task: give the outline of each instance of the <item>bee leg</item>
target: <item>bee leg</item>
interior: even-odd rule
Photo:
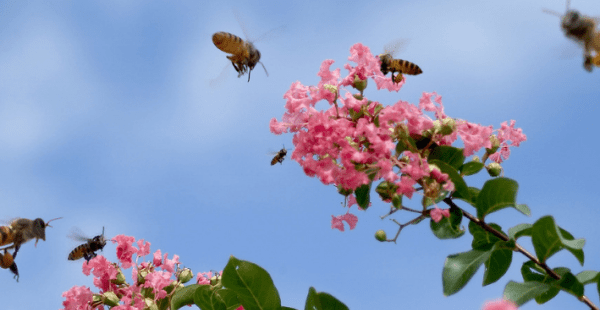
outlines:
[[[18,269],[16,264],[13,260],[13,263],[9,268],[12,273],[13,271],[14,277],[18,283],[19,276]]]
[[[18,251],[20,249],[20,245],[15,245],[15,250],[13,254],[13,259],[15,259]]]
[[[249,73],[248,78],[248,83],[250,80],[250,75],[252,70],[249,70],[248,73]]]
[[[584,58],[584,67],[586,71],[591,72],[592,72],[592,57],[589,55],[585,55]]]

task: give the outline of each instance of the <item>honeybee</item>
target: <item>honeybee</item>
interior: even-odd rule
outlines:
[[[421,74],[422,72],[421,68],[417,65],[411,62],[405,60],[399,59],[394,59],[393,56],[397,50],[400,46],[407,42],[400,40],[389,44],[384,48],[384,53],[379,55],[381,62],[381,71],[385,76],[388,72],[392,72],[392,79],[395,83],[399,83],[403,79],[403,74],[416,75]],[[398,75],[394,77],[394,72],[398,72]]]
[[[281,165],[287,153],[287,149],[283,148],[281,150],[275,153],[275,155],[271,161],[271,165],[275,165],[278,161]]]
[[[566,14],[562,15],[554,11],[543,9],[546,13],[561,17],[561,27],[566,36],[580,45],[584,48],[584,67],[588,72],[592,72],[592,65],[600,66],[600,32],[596,27],[599,20],[579,13],[578,11],[569,9],[570,0],[567,0]],[[595,51],[596,56],[592,56],[592,51]]]
[[[87,242],[78,246],[70,252],[68,256],[68,260],[77,260],[81,258],[85,258],[87,262],[98,255],[95,252],[102,249],[106,245],[106,241],[104,237],[104,226],[103,228],[102,234],[94,237],[90,239],[85,237],[77,230],[73,230],[69,238],[76,240],[83,241]]]
[[[16,258],[19,249],[22,244],[34,238],[36,239],[35,246],[37,246],[39,239],[45,240],[45,227],[52,227],[49,223],[54,220],[61,219],[61,217],[50,220],[46,223],[40,218],[36,218],[35,220],[31,220],[23,218],[18,218],[14,220],[7,226],[0,226],[0,246],[8,245],[12,243],[13,244],[2,249],[6,250],[14,248],[14,252],[12,255],[13,259]]]
[[[215,46],[221,50],[232,55],[226,57],[231,61],[234,68],[238,73],[238,78],[248,72],[248,83],[250,80],[250,75],[257,63],[260,63],[263,67],[268,77],[268,73],[265,67],[260,60],[261,55],[252,42],[246,41],[237,36],[227,32],[218,32],[213,35],[212,39]]]

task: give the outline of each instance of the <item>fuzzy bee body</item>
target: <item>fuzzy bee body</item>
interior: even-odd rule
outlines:
[[[401,59],[394,59],[390,53],[387,53],[379,55],[381,62],[381,70],[384,75],[391,71],[392,75],[392,79],[395,83],[399,83],[402,79],[403,74],[413,75],[417,75],[423,72],[419,66],[411,62]],[[396,71],[398,74],[397,76],[393,76]]]
[[[248,72],[248,82],[250,79],[250,74],[258,62],[264,67],[260,61],[261,55],[259,51],[255,47],[253,43],[246,41],[235,35],[227,32],[218,32],[213,35],[212,39],[215,46],[222,51],[231,55],[226,57],[231,61],[234,68],[238,73],[238,78]],[[265,72],[268,74],[265,67]]]
[[[575,10],[569,9],[569,1],[567,1],[567,10],[564,15],[548,10],[543,10],[547,13],[561,17],[561,27],[566,37],[572,40],[582,46],[584,50],[584,67],[588,72],[592,72],[592,65],[600,67],[600,32],[597,28],[597,19],[584,15]],[[595,56],[592,55],[592,51],[595,52]]]
[[[104,237],[104,227],[102,234],[89,239],[79,235],[75,236],[74,239],[85,241],[87,242],[78,246],[70,252],[68,256],[68,260],[77,260],[83,258],[88,261],[97,256],[96,251],[102,250],[106,244],[106,240]]]
[[[287,149],[283,148],[281,150],[277,152],[271,161],[271,165],[274,165],[279,162],[281,165],[284,160],[287,153]]]

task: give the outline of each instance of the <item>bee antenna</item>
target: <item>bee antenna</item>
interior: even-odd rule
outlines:
[[[263,69],[264,69],[267,76],[268,77],[269,76],[266,68],[263,63],[259,61],[259,62],[261,65],[262,67],[263,65]]]
[[[102,236],[104,236],[104,228],[103,226]]]
[[[541,10],[545,13],[556,16],[560,17],[563,15],[559,13],[551,10],[545,9]]]
[[[566,11],[569,11],[570,4],[570,0],[567,0],[566,3]]]
[[[55,220],[62,219],[62,217],[58,217],[60,218],[55,218],[48,221],[45,225],[45,226],[49,227],[53,227],[50,225],[49,224],[50,222]]]

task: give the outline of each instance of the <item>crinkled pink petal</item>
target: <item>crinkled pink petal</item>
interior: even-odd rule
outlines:
[[[489,301],[485,303],[482,309],[483,310],[516,310],[518,309],[517,305],[512,302],[507,300],[501,299],[502,300]]]
[[[450,217],[450,214],[448,209],[441,209],[436,206],[435,208],[430,211],[430,215],[432,220],[437,223],[444,217]]]
[[[64,308],[60,310],[85,310],[89,309],[89,304],[93,299],[93,294],[89,288],[85,286],[73,286],[73,287],[61,295],[67,299],[61,303]]]

